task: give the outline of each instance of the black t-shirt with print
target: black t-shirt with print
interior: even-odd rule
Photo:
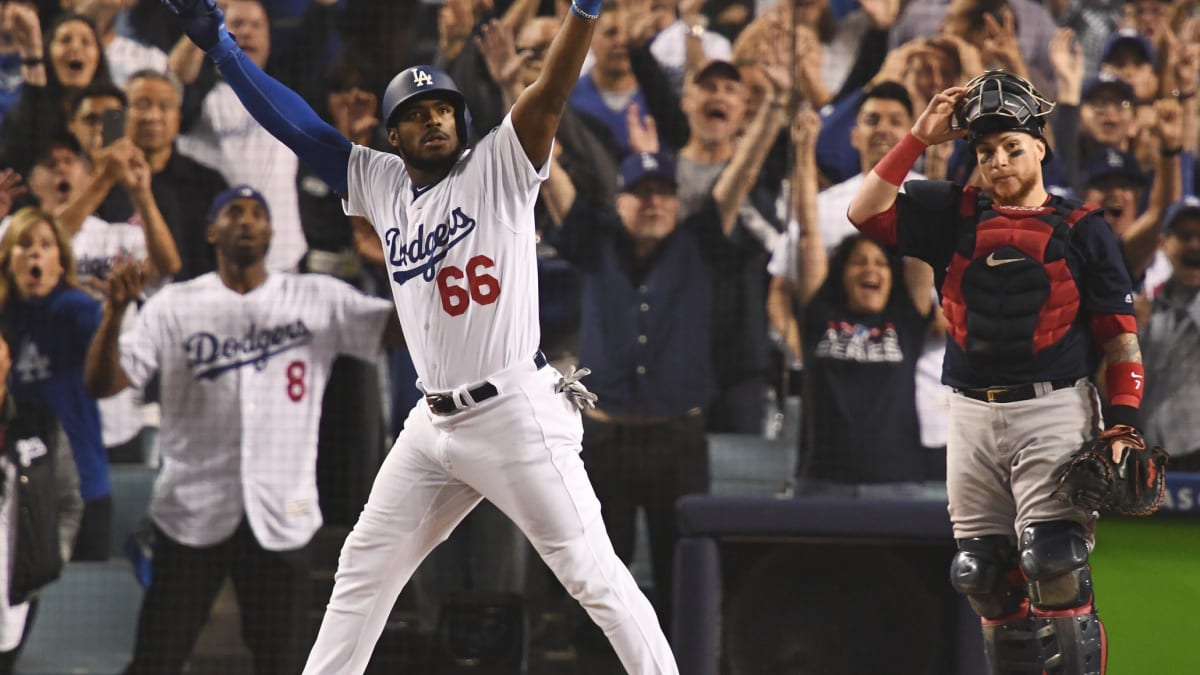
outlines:
[[[915,400],[915,373],[928,325],[928,318],[920,315],[902,281],[894,288],[885,310],[877,315],[856,315],[834,304],[829,279],[805,308],[803,323],[804,365],[804,386],[799,472],[801,478],[846,483],[870,483],[922,481],[926,451],[921,447]]]

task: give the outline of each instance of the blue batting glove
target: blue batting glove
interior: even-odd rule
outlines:
[[[177,16],[184,31],[195,44],[206,52],[218,44],[224,35],[228,35],[225,24],[223,13],[214,0],[161,0],[162,4],[170,11]]]

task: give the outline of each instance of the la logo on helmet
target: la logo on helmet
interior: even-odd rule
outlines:
[[[414,81],[414,85],[419,87],[430,86],[433,82],[433,78],[428,73],[423,70],[417,70],[413,72]]]

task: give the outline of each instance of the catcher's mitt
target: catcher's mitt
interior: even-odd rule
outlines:
[[[1053,495],[1061,500],[1086,509],[1107,511],[1125,515],[1150,515],[1158,509],[1165,495],[1165,467],[1168,455],[1159,446],[1147,449],[1141,434],[1135,429],[1125,426],[1117,426],[1102,433],[1094,439],[1084,444],[1058,471],[1058,486]],[[1124,441],[1128,444],[1118,463],[1113,460],[1112,446],[1117,441]]]

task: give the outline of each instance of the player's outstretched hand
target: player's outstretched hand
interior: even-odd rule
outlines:
[[[206,51],[216,45],[226,30],[223,13],[214,0],[161,0],[162,4],[170,11],[177,16],[184,31],[197,46]]]
[[[596,394],[589,391],[580,380],[592,372],[587,367],[577,370],[572,365],[567,373],[562,377],[555,387],[555,391],[565,395],[571,403],[581,410],[595,408],[595,402],[599,399]]]

